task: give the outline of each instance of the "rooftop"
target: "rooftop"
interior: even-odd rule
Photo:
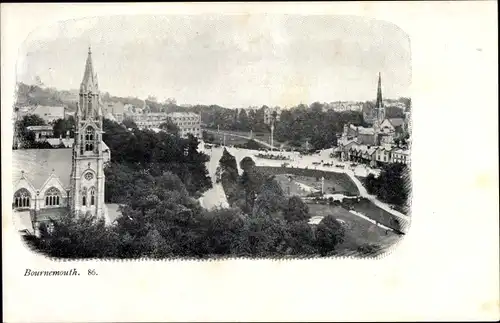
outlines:
[[[402,126],[404,125],[404,119],[402,118],[390,118],[392,119],[388,119],[391,124],[395,127]]]
[[[40,126],[28,126],[27,129],[33,131],[52,131],[53,129],[53,127],[49,125],[44,125]]]
[[[171,112],[173,113],[168,113],[168,116],[175,117],[199,117],[199,115],[195,113],[191,112]]]
[[[64,187],[69,187],[70,183],[70,178],[72,163],[72,148],[62,148],[60,149],[31,149],[13,150],[12,163],[13,181],[14,185],[23,175],[36,189],[40,189],[52,172],[59,178]]]

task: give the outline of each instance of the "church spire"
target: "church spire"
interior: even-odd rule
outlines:
[[[88,56],[86,62],[84,74],[83,79],[81,85],[81,91],[87,92],[89,91],[93,91],[96,84],[95,75],[93,68],[92,57],[91,47],[89,46],[88,52]]]
[[[382,101],[382,97],[381,80],[381,75],[379,71],[378,83],[377,94],[376,108],[379,109],[381,109],[383,104]]]

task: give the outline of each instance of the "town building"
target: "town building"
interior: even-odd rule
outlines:
[[[125,107],[123,103],[118,101],[119,102],[107,102],[103,104],[103,113],[105,117],[112,119],[117,122],[120,123],[123,121],[124,117],[124,113]],[[108,117],[112,115],[112,118]]]
[[[66,119],[66,108],[63,106],[46,106],[38,105],[34,106],[21,107],[18,112],[21,118],[25,115],[37,115],[48,123],[52,123],[58,119]]]
[[[397,150],[396,157],[392,157],[392,151],[398,147],[394,147],[395,140],[402,137],[408,133],[407,119],[399,118],[386,118],[385,109],[382,98],[381,77],[379,73],[376,102],[373,111],[373,127],[369,127],[355,126],[351,124],[345,124],[343,130],[342,136],[338,141],[338,147],[334,150],[334,154],[341,158],[341,160],[348,161],[364,162],[373,166],[386,163],[407,161],[407,150]]]
[[[155,112],[138,112],[140,113],[128,114],[124,115],[129,118],[135,122],[139,128],[146,129],[159,128],[161,124],[167,121],[168,117],[167,113],[161,112],[153,113]],[[139,111],[144,111],[143,109]]]
[[[26,129],[29,131],[33,132],[35,136],[35,141],[39,142],[44,141],[48,138],[52,138],[54,135],[53,126],[49,125],[44,125],[40,126],[28,126]]]
[[[281,114],[281,111],[279,107],[269,108],[271,107],[265,107],[264,110],[264,123],[268,125],[269,125],[274,121],[280,121],[279,120]],[[276,119],[274,120],[274,117],[276,117]]]
[[[410,159],[409,152],[410,151],[399,148],[395,148],[391,153],[391,159],[392,163],[401,163],[407,165],[411,164],[410,163]]]
[[[104,196],[104,185],[105,181],[104,166],[110,159],[110,150],[102,140],[102,129],[103,116],[100,104],[97,78],[93,68],[91,52],[89,48],[84,75],[81,85],[75,118],[76,129],[74,142],[71,149],[24,149],[13,150],[13,203],[14,217],[19,230],[27,231],[33,234],[38,234],[41,223],[49,223],[48,220],[69,214],[76,216],[87,214],[100,218],[104,218],[107,223],[111,223],[119,215],[116,205],[105,205]],[[108,213],[108,206],[113,211]]]
[[[189,133],[198,138],[201,138],[201,116],[195,113],[189,112],[174,112],[168,114],[168,119],[179,128],[179,135],[182,137],[187,137]]]

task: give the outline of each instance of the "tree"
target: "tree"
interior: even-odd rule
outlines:
[[[32,126],[41,126],[46,125],[46,121],[37,115],[30,114],[25,116],[20,120],[16,121],[15,126],[15,134],[20,144],[20,148],[29,148],[35,145],[35,137],[34,133],[28,130],[27,127]]]
[[[245,220],[244,244],[248,246],[249,254],[255,257],[277,256],[287,254],[289,248],[287,244],[288,238],[288,231],[285,223],[282,219],[275,217],[250,217]]]
[[[344,241],[345,231],[341,224],[331,215],[324,217],[318,225],[316,231],[316,242],[318,250],[322,256],[333,254],[335,252],[335,248]]]
[[[309,210],[308,206],[304,203],[300,197],[296,196],[291,196],[288,200],[283,212],[284,217],[286,221],[290,223],[293,222],[307,222],[310,218]]]
[[[249,119],[247,115],[247,113],[245,109],[240,109],[238,120],[239,125],[238,130],[245,131],[251,130],[250,129],[250,124]]]
[[[316,253],[315,238],[314,232],[311,226],[306,222],[293,222],[287,224],[287,244],[291,250],[290,249],[290,253],[296,255],[300,255],[302,256]]]
[[[125,117],[122,122],[122,123],[126,128],[131,129],[138,129],[138,127],[134,120],[128,117]]]
[[[266,179],[262,185],[259,192],[255,200],[253,211],[253,216],[271,216],[276,214],[284,209],[285,203],[285,198],[284,193],[281,187],[277,181],[271,176]]]
[[[407,182],[409,177],[408,169],[406,165],[397,163],[392,163],[384,166],[379,177],[375,179],[372,175],[366,178],[367,190],[374,193],[383,201],[395,205],[402,206],[406,203],[409,193]]]
[[[75,121],[74,117],[70,116],[69,118],[65,119],[58,119],[54,122],[53,126],[54,136],[55,138],[60,137],[64,138],[68,137],[68,133],[70,138],[74,138],[75,122]]]
[[[199,194],[212,186],[205,163],[210,159],[207,155],[197,150],[199,143],[195,137],[182,138],[178,136],[172,136],[164,132],[156,132],[148,130],[143,130],[135,129],[129,132],[125,127],[107,119],[104,119],[103,124],[104,131],[103,140],[110,149],[111,153],[112,163],[109,167],[115,167],[118,163],[127,165],[130,169],[143,169],[147,170],[154,176],[160,176],[166,171],[170,171],[179,177],[186,186],[190,194]],[[124,177],[126,172],[119,175]]]
[[[244,172],[248,172],[254,169],[255,165],[255,163],[252,158],[247,156],[248,157],[244,157],[240,162],[240,167]]]
[[[220,166],[223,173],[226,172],[231,174],[231,179],[235,181],[236,181],[238,173],[237,163],[235,157],[228,152],[226,148],[224,148],[223,153],[219,161]]]
[[[242,253],[247,253],[249,250],[248,243],[245,239],[245,221],[239,210],[235,209],[217,209],[210,211],[205,211],[203,215],[203,229],[205,238],[202,241],[202,248],[205,253],[209,255],[239,255]]]
[[[169,119],[161,124],[160,125],[160,129],[166,130],[169,133],[176,135],[178,135],[180,131],[180,128],[174,123]]]

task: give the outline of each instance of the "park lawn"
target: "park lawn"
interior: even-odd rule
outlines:
[[[345,209],[339,206],[316,204],[308,204],[310,214],[313,216],[323,216],[332,215],[339,220],[345,221],[346,225],[345,236],[345,240],[338,248],[340,252],[356,251],[361,246],[367,244],[374,245],[378,245],[384,249],[388,248],[401,239],[401,236],[388,230],[387,235],[385,230],[366,220],[351,213]]]
[[[226,144],[229,145],[228,138],[233,138],[235,144],[240,144],[245,143],[249,140],[232,136],[231,134],[242,136],[249,137],[251,133],[245,131],[223,130],[221,128],[220,132],[226,133]],[[270,144],[270,132],[252,132],[253,138]],[[201,130],[210,130],[212,135],[216,137],[219,136],[215,133],[218,129],[211,129],[205,128]],[[274,140],[275,146],[283,143],[275,139]],[[223,143],[221,138],[217,143]],[[219,135],[222,138],[222,134]],[[238,140],[242,140],[241,142]]]
[[[324,183],[324,190],[325,194],[332,194],[344,192],[346,190],[340,181],[335,180],[331,178],[325,178]],[[305,176],[295,176],[294,180],[296,181],[315,188],[321,191],[321,178],[316,178]]]
[[[279,174],[275,176],[275,180],[279,183],[283,190],[285,194],[285,195],[305,197],[312,192],[305,190],[304,190],[297,184],[295,180],[289,181],[289,176],[286,174]],[[308,185],[311,186],[313,185]]]
[[[311,178],[306,181],[298,180],[298,181],[310,186],[314,186],[307,183],[315,183],[317,178],[325,177],[325,187],[335,188],[335,193],[341,193],[353,195],[359,195],[359,191],[355,183],[351,180],[347,174],[343,173],[329,172],[320,170],[296,168],[285,167],[287,168],[279,167],[257,166],[258,170],[267,175],[289,174],[297,176],[303,179],[306,178]],[[330,189],[326,189],[326,193],[331,193]]]
[[[225,143],[227,146],[231,146],[245,144],[248,142],[248,139],[246,139],[238,137],[230,136],[226,135],[226,139]],[[213,143],[216,144],[220,144],[220,145],[224,144],[224,140],[222,135],[215,135],[214,133],[214,139]]]
[[[373,203],[367,199],[362,199],[358,202],[354,202],[352,206],[353,206],[353,210],[359,212],[372,219],[388,227],[401,231],[406,231],[404,230],[400,230],[408,227],[409,223],[407,220],[399,218],[384,210],[380,208]]]

